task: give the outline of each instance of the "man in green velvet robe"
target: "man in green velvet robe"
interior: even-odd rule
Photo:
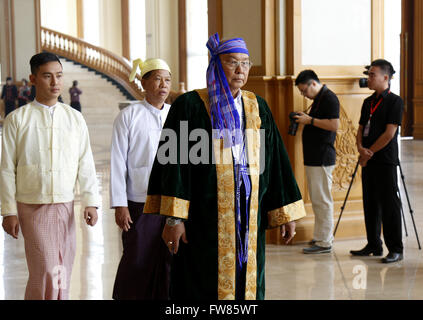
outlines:
[[[151,174],[144,213],[159,214],[168,217],[162,236],[173,255],[171,278],[171,298],[179,300],[205,300],[228,299],[246,300],[265,299],[265,253],[266,229],[280,227],[287,244],[295,234],[295,221],[305,216],[304,204],[293,174],[285,147],[266,101],[253,93],[241,89],[246,83],[251,65],[245,42],[240,38],[232,39],[221,43],[216,33],[206,43],[212,56],[207,74],[208,88],[189,92],[181,96],[173,103],[164,126],[161,140]],[[177,159],[170,160],[174,154]]]

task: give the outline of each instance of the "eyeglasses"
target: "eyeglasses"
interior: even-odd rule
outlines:
[[[230,69],[235,70],[240,66],[244,69],[248,69],[251,68],[252,64],[251,62],[247,60],[248,61],[239,61],[234,59],[232,60],[227,60],[223,61],[224,64],[230,68]]]
[[[311,82],[309,82],[303,90],[299,89],[301,95],[305,96],[306,93],[308,89],[311,84]]]

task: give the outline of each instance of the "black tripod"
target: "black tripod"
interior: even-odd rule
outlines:
[[[413,213],[415,212],[412,210],[410,202],[408,193],[405,182],[405,178],[402,169],[400,161],[399,160],[398,164],[403,185],[407,200],[411,218],[416,236],[417,241],[419,249],[420,251],[421,249],[421,245],[419,239],[415,222]],[[338,228],[348,197],[353,183],[358,169],[359,164],[359,160],[358,160],[354,170],[348,190],[342,206],[341,207],[341,211],[334,231],[333,236],[335,237],[336,232]],[[407,238],[408,237],[408,233],[406,225],[405,220],[402,201],[399,188],[398,189],[398,195],[400,200],[401,206],[401,213],[403,221],[406,234]]]

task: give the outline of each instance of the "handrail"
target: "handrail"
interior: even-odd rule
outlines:
[[[128,60],[113,53],[103,48],[98,47],[77,38],[43,27],[41,27],[41,46],[42,50],[48,51],[69,59],[98,71],[114,79],[126,89],[135,99],[140,100],[144,99],[144,93],[141,84],[141,77],[137,73],[134,82],[129,82],[129,77],[132,67]]]

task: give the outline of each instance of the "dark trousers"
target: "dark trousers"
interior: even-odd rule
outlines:
[[[18,99],[18,106],[20,107],[25,105],[29,102],[25,99]]]
[[[15,110],[15,101],[5,101],[5,117],[11,112]]]
[[[75,109],[80,112],[81,112],[81,106],[80,102],[71,102],[71,107]]]
[[[382,248],[382,242],[380,238],[382,225],[383,225],[383,233],[386,246],[390,252],[403,253],[401,214],[401,203],[398,196],[397,169],[397,165],[392,165],[373,163],[370,160],[366,167],[363,168],[362,173],[363,203],[366,229],[368,244],[370,248],[378,249]]]
[[[170,267],[171,261],[171,255],[161,237],[162,232],[165,222],[165,217],[157,215],[143,214],[144,203],[140,203],[128,201],[128,207],[132,222],[131,227],[128,232],[122,231],[123,251],[123,255],[120,262],[116,276],[113,293],[113,299],[120,300],[169,300]]]

